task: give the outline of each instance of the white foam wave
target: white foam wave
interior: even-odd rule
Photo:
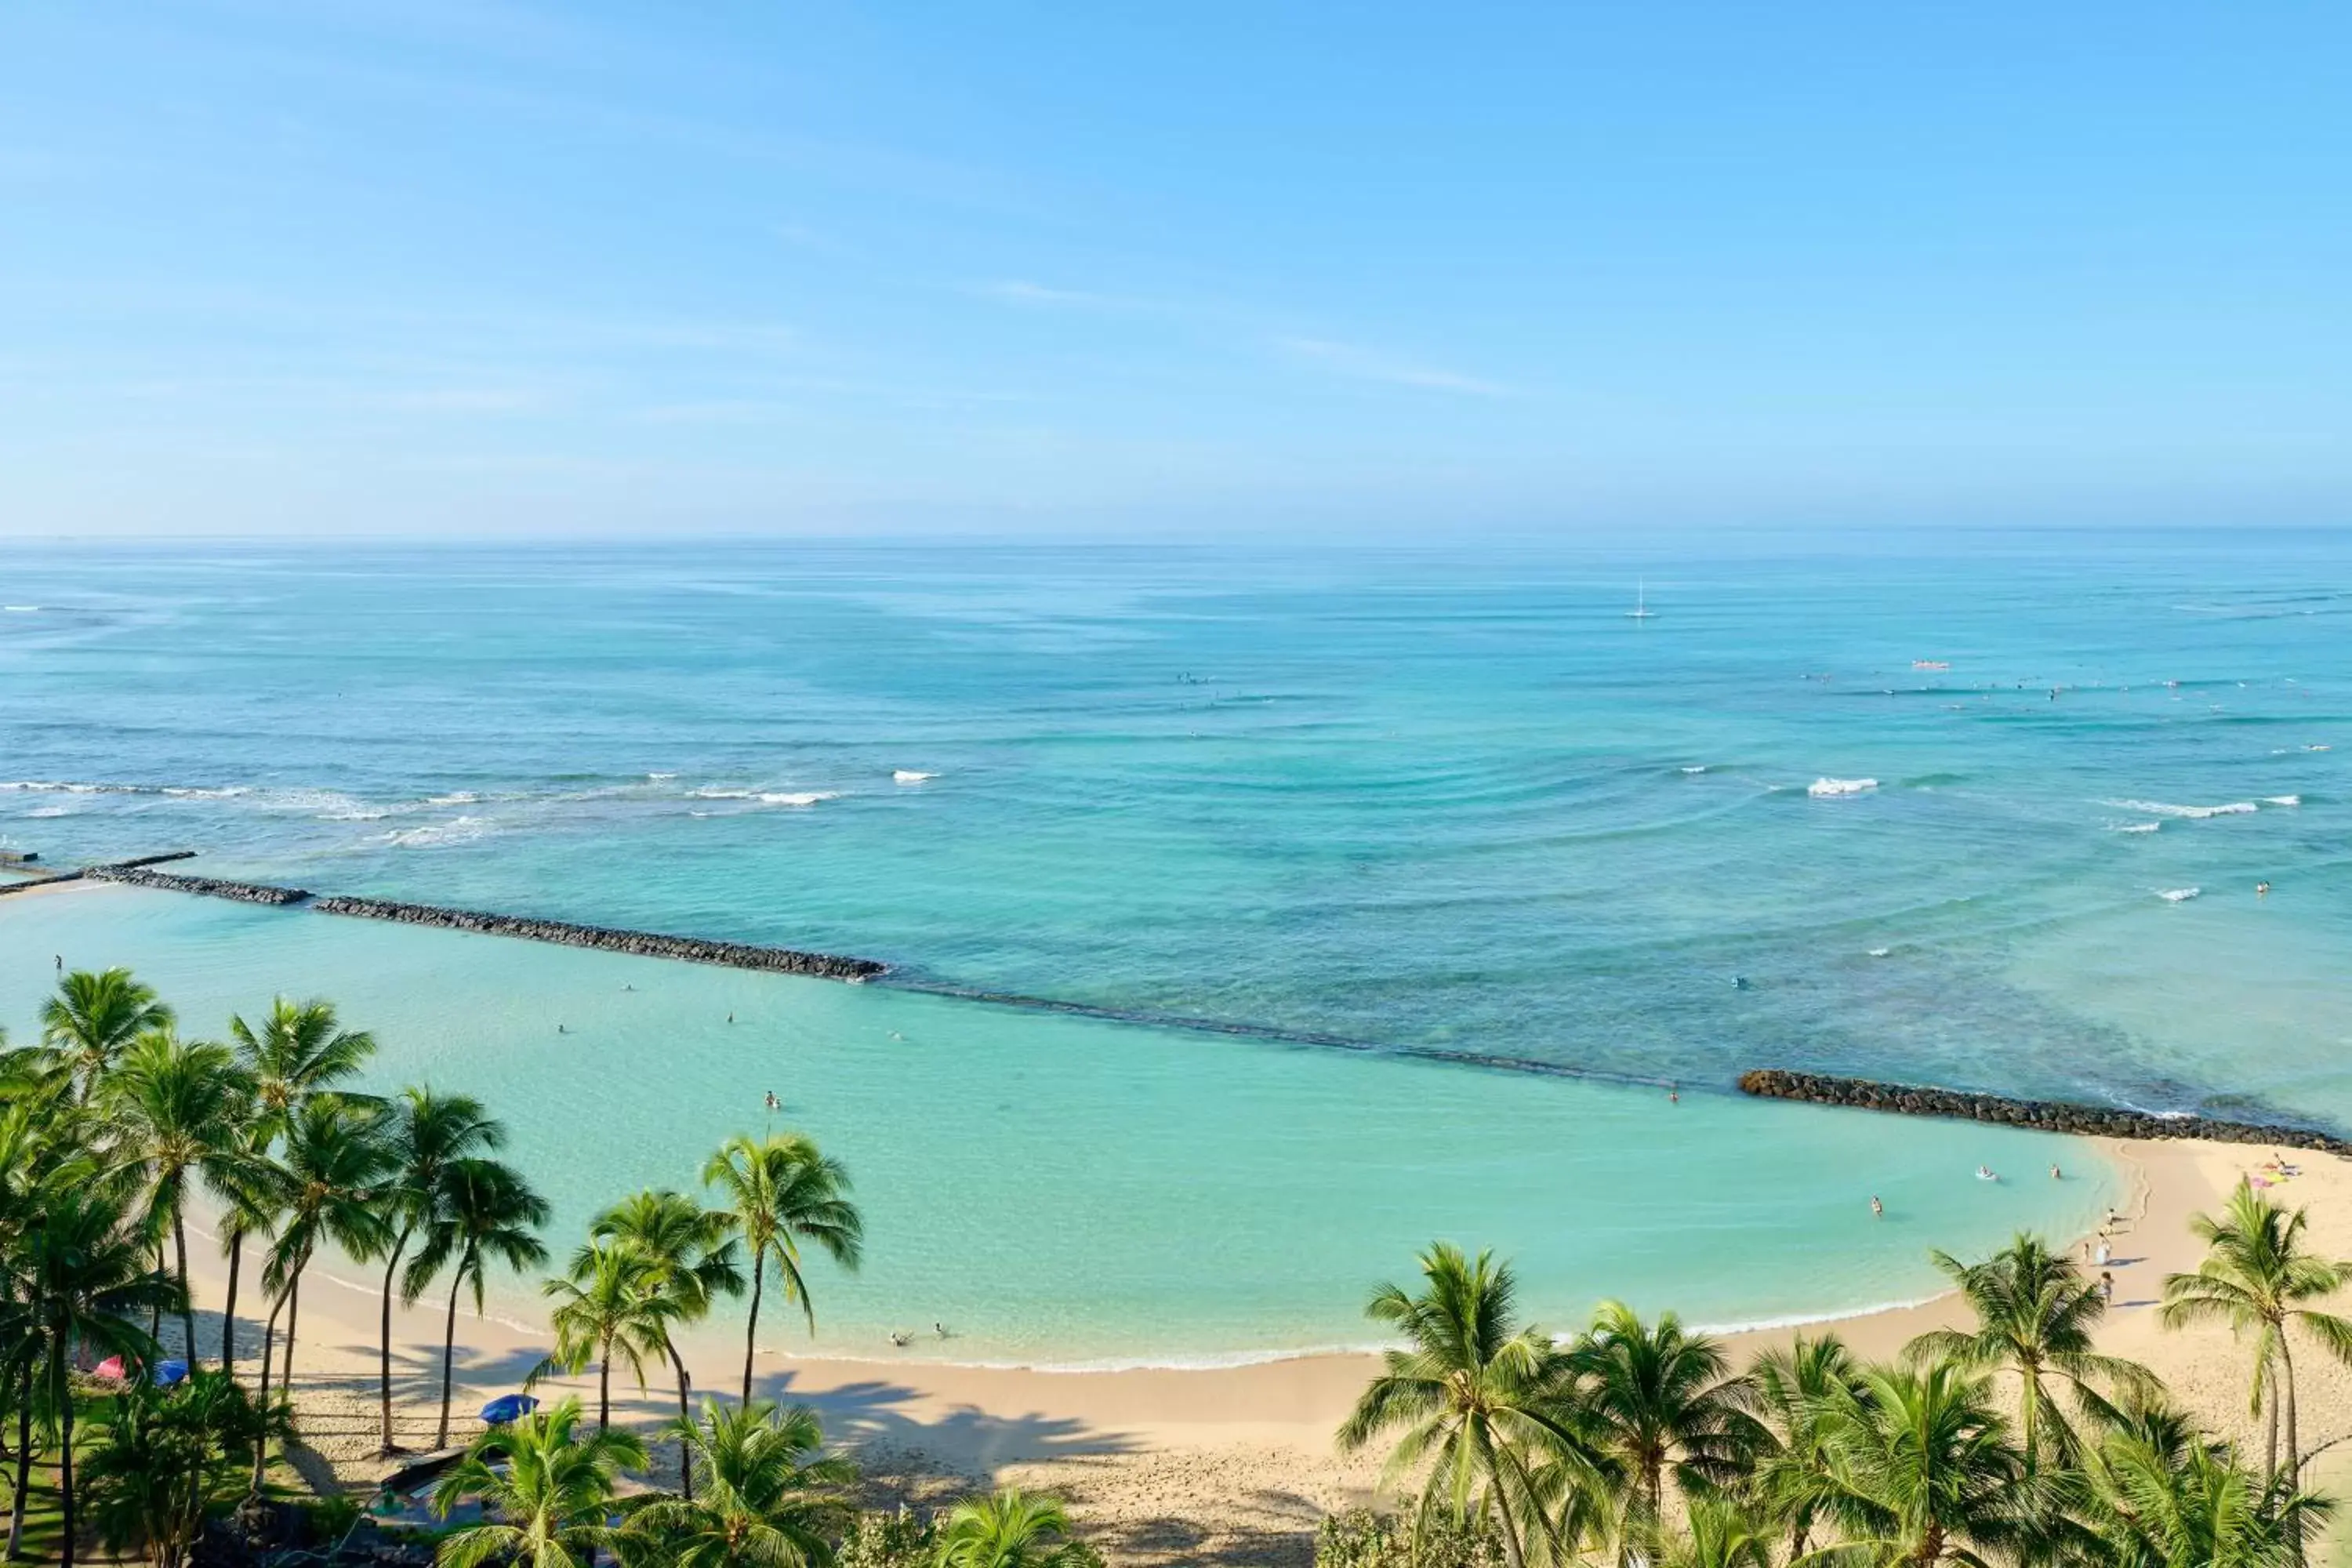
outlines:
[[[918,784],[939,777],[935,773],[899,769],[893,772],[893,781],[900,785]]]
[[[705,787],[688,792],[692,797],[702,799],[753,799],[758,792],[746,789],[737,789]]]
[[[2157,890],[2157,896],[2168,902],[2179,903],[2189,901],[2200,896],[2201,889],[2195,887]]]
[[[646,774],[646,781],[657,783],[673,780],[677,776],[675,773],[664,772],[653,772]]]
[[[1685,774],[1702,774],[1707,772],[1707,766],[1704,764],[1683,765],[1679,771]]]
[[[39,612],[42,606],[31,605],[10,605],[0,606],[0,610],[13,614],[31,614]]]
[[[1876,789],[1879,782],[1874,778],[1843,779],[1824,776],[1816,779],[1808,788],[1809,795],[1818,798],[1836,797],[1855,795]]]
[[[1867,956],[1874,958],[1884,958],[1891,955],[1892,948],[1881,946],[1867,950]]]
[[[25,814],[29,818],[53,818],[78,815],[75,807],[60,805],[37,807]]]
[[[448,821],[389,832],[382,836],[384,842],[396,847],[425,847],[475,841],[492,830],[488,818],[461,816]]]
[[[2110,831],[2125,834],[2147,834],[2160,831],[2162,825],[2159,821],[2116,824],[2111,826]]]
[[[427,797],[426,805],[436,806],[444,806],[478,803],[481,798],[475,791],[455,791],[447,794]]]
[[[2299,795],[2284,795],[2273,796],[2263,797],[2265,804],[2284,807],[2299,807],[2302,803]]]
[[[2189,819],[2203,819],[2222,816],[2253,814],[2260,808],[2252,801],[2238,802],[2209,805],[2186,805],[2135,799],[2122,799],[2102,803],[2116,808],[2159,816]]]
[[[814,805],[824,801],[837,798],[840,792],[770,792],[760,794],[757,797],[761,804],[794,807],[806,807]]]

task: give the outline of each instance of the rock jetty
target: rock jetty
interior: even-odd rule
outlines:
[[[2352,1154],[2352,1143],[2321,1131],[2287,1126],[2242,1122],[2192,1115],[2165,1116],[2117,1108],[2017,1099],[1981,1093],[1773,1069],[1755,1069],[1742,1075],[1738,1084],[1742,1092],[1752,1096],[1906,1114],[1973,1121],[2059,1133],[2148,1140],[2188,1139],[2309,1149],[2342,1155]]]
[[[89,868],[83,873],[88,879],[157,889],[171,890],[262,905],[282,906],[301,903],[312,897],[309,890],[162,872],[148,868],[149,862],[126,862]]]
[[[559,921],[362,898],[331,896],[317,899],[311,907],[322,912],[388,921],[638,955],[753,970],[861,982],[886,973],[887,966],[876,961],[706,939],[605,928]]]

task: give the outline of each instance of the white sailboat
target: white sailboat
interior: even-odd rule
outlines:
[[[1646,609],[1645,579],[1638,580],[1636,606],[1625,613],[1628,618],[1643,619],[1654,618],[1655,613]]]

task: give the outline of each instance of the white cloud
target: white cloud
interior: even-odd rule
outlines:
[[[1313,362],[1351,378],[1468,395],[1496,397],[1511,395],[1511,389],[1499,383],[1442,367],[1401,359],[1362,346],[1324,339],[1287,336],[1276,339],[1276,346],[1291,356]]]

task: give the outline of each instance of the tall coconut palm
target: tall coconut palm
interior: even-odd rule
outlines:
[[[814,1331],[814,1305],[800,1264],[802,1242],[814,1242],[845,1269],[856,1270],[862,1256],[863,1221],[848,1196],[850,1179],[839,1163],[822,1154],[813,1139],[787,1131],[755,1140],[742,1134],[730,1140],[707,1163],[702,1178],[706,1185],[718,1187],[750,1257],[751,1299],[742,1383],[742,1402],[751,1402],[758,1322],[770,1264],[776,1266],[787,1300],[801,1303],[812,1335]]]
[[[94,1178],[51,1184],[42,1195],[43,1210],[11,1248],[39,1350],[42,1403],[56,1426],[62,1510],[61,1563],[71,1568],[79,1526],[73,1470],[75,1408],[68,1375],[75,1351],[118,1355],[139,1366],[152,1363],[157,1347],[135,1319],[142,1311],[176,1310],[180,1299],[175,1281],[151,1264],[147,1241],[137,1223],[134,1200],[121,1182]]]
[[[182,1042],[167,1031],[152,1031],[134,1041],[102,1081],[99,1095],[112,1136],[110,1153],[119,1167],[137,1172],[142,1194],[145,1221],[158,1237],[167,1228],[173,1237],[181,1296],[184,1354],[195,1359],[194,1321],[189,1289],[185,1202],[189,1183],[195,1180],[217,1198],[233,1203],[252,1178],[251,1163],[238,1120],[249,1099],[248,1088],[226,1046]]]
[[[822,1433],[815,1412],[802,1405],[781,1411],[766,1401],[730,1407],[706,1397],[699,1421],[680,1417],[667,1429],[703,1463],[704,1496],[660,1500],[631,1516],[628,1533],[654,1542],[658,1560],[673,1568],[822,1568],[832,1561],[831,1542],[853,1513],[846,1489],[857,1479],[856,1467],[839,1457],[821,1457]]]
[[[161,1002],[152,989],[136,981],[130,969],[118,967],[96,973],[79,971],[65,975],[41,1012],[43,1043],[62,1055],[84,1100],[89,1098],[102,1074],[134,1039],[151,1030],[169,1027],[175,1021],[172,1009]]]
[[[1970,1567],[2016,1555],[2042,1511],[2021,1452],[2012,1442],[1985,1380],[1948,1361],[1929,1361],[1915,1365],[1866,1369],[1852,1390],[1835,1394],[1823,1415],[1823,1436],[1834,1484],[1826,1510],[1841,1527],[1842,1543],[1816,1554],[1889,1568],[1929,1568],[1948,1562]]]
[[[987,1497],[969,1500],[955,1506],[940,1531],[936,1560],[939,1568],[1047,1568],[1087,1560],[1086,1548],[1069,1539],[1067,1512],[1059,1500],[1006,1487]]]
[[[1730,1377],[1727,1360],[1715,1339],[1687,1331],[1670,1310],[1647,1326],[1629,1306],[1612,1300],[1599,1307],[1591,1327],[1568,1354],[1579,1428],[1592,1446],[1612,1458],[1629,1480],[1629,1518],[1652,1526],[1663,1517],[1664,1476],[1670,1468],[1684,1496],[1698,1495],[1738,1473],[1740,1455],[1760,1432],[1744,1407],[1750,1394],[1743,1381]]]
[[[704,1321],[717,1298],[739,1296],[746,1287],[740,1250],[732,1235],[733,1216],[725,1210],[707,1209],[683,1194],[646,1189],[607,1209],[591,1223],[591,1243],[611,1241],[633,1250],[648,1267],[647,1286],[675,1303],[675,1312],[661,1323],[662,1349],[676,1373],[681,1426],[691,1426],[690,1378],[671,1329]],[[688,1501],[693,1498],[693,1445],[681,1434],[681,1487]]]
[[[417,1230],[432,1222],[444,1173],[457,1161],[488,1154],[505,1146],[507,1131],[473,1096],[436,1093],[428,1087],[411,1087],[390,1103],[383,1128],[394,1171],[383,1196],[383,1216],[393,1235],[386,1255],[382,1292],[379,1356],[380,1452],[386,1456],[401,1451],[394,1439],[391,1393],[391,1333],[395,1290],[404,1304],[414,1301],[419,1292],[400,1289],[399,1271],[407,1248]]]
[[[645,1360],[660,1355],[677,1311],[676,1300],[662,1294],[655,1268],[632,1249],[616,1241],[593,1242],[573,1257],[568,1277],[546,1280],[542,1292],[558,1303],[550,1316],[557,1345],[532,1375],[532,1381],[554,1372],[576,1373],[593,1362],[599,1368],[599,1432],[609,1426],[611,1370],[616,1354],[627,1363],[641,1392],[646,1386]]]
[[[2283,1410],[2288,1477],[2299,1477],[2301,1463],[2290,1327],[2298,1325],[2336,1358],[2352,1363],[2352,1321],[2303,1304],[2333,1295],[2344,1286],[2352,1265],[2317,1258],[2305,1247],[2305,1211],[2279,1206],[2242,1179],[2220,1215],[2194,1215],[2190,1227],[2208,1245],[2207,1254],[2195,1272],[2166,1278],[2159,1320],[2167,1328],[2217,1321],[2254,1341],[2251,1409],[2259,1414],[2269,1401],[2264,1473],[2280,1475],[2276,1441]]]
[[[453,1378],[455,1319],[460,1292],[470,1283],[477,1314],[485,1309],[485,1267],[493,1260],[518,1273],[537,1268],[546,1262],[547,1253],[536,1232],[549,1221],[551,1207],[517,1172],[499,1162],[476,1155],[449,1161],[439,1173],[421,1245],[404,1275],[401,1289],[404,1300],[415,1300],[444,1268],[455,1263],[446,1311],[436,1448],[447,1447]]]
[[[437,1550],[438,1568],[478,1568],[489,1563],[511,1563],[525,1568],[586,1568],[619,1534],[606,1524],[618,1473],[645,1468],[644,1445],[628,1433],[603,1431],[580,1438],[573,1434],[582,1415],[578,1400],[568,1397],[551,1409],[532,1414],[481,1435],[436,1488],[433,1507],[444,1518],[462,1501],[478,1498],[483,1506],[483,1520],[451,1530]]]
[[[2078,1404],[2105,1417],[2114,1408],[2091,1380],[2130,1390],[2145,1390],[2151,1381],[2146,1370],[2128,1361],[2096,1352],[2093,1334],[2107,1307],[2099,1288],[2084,1278],[2069,1258],[2051,1252],[2038,1237],[2021,1233],[2003,1250],[1979,1263],[1966,1264],[1941,1251],[1930,1252],[1931,1260],[1954,1281],[1978,1320],[1974,1330],[1939,1329],[1917,1336],[1906,1349],[1907,1357],[1949,1359],[1972,1371],[2007,1369],[2021,1379],[2021,1438],[2028,1463],[2039,1463],[2042,1430],[2050,1429],[2062,1457],[2071,1454],[2075,1440],[2047,1384],[2054,1377],[2071,1384]]]
[[[1544,1532],[1545,1469],[1559,1462],[1591,1466],[1594,1456],[1567,1426],[1557,1397],[1565,1378],[1565,1363],[1545,1335],[1517,1320],[1513,1271],[1485,1251],[1474,1261],[1442,1241],[1422,1255],[1423,1289],[1414,1295],[1391,1283],[1374,1292],[1366,1315],[1402,1334],[1409,1348],[1386,1352],[1382,1366],[1337,1434],[1342,1451],[1359,1450],[1382,1433],[1403,1428],[1391,1451],[1384,1485],[1426,1463],[1421,1512],[1463,1522],[1493,1521],[1514,1568],[1527,1562],[1530,1539]]]
[[[284,1385],[290,1394],[299,1326],[299,1289],[302,1277],[321,1246],[331,1245],[357,1263],[377,1257],[389,1239],[378,1194],[393,1173],[392,1155],[380,1132],[381,1112],[334,1098],[317,1097],[301,1104],[288,1126],[281,1155],[286,1200],[283,1215],[264,1268],[264,1286],[286,1314]],[[269,1347],[266,1331],[260,1400],[262,1409],[268,1410]],[[266,1457],[257,1455],[255,1485],[258,1486]]]
[[[1792,1563],[1806,1555],[1812,1526],[1833,1486],[1822,1436],[1822,1414],[1834,1400],[1856,1396],[1857,1364],[1845,1346],[1834,1334],[1812,1338],[1799,1334],[1788,1348],[1767,1351],[1752,1365],[1748,1378],[1755,1390],[1755,1410],[1765,1434],[1755,1453],[1747,1487],[1759,1508],[1790,1530],[1788,1559]]]
[[[240,1067],[253,1085],[256,1104],[247,1128],[249,1152],[258,1159],[268,1155],[289,1132],[301,1108],[314,1099],[334,1098],[373,1103],[342,1087],[361,1070],[376,1047],[371,1034],[342,1029],[332,1004],[319,999],[299,1004],[280,996],[257,1026],[239,1016],[230,1018],[230,1030]],[[235,1313],[245,1241],[255,1230],[254,1215],[234,1205],[224,1218],[223,1246],[229,1263],[224,1320],[224,1367],[233,1371]],[[259,1211],[274,1212],[266,1202]]]
[[[2320,1522],[2333,1511],[2333,1501],[2302,1491],[2285,1476],[2270,1481],[2242,1465],[2230,1445],[2207,1439],[2176,1412],[2152,1401],[2129,1407],[2084,1455],[2082,1483],[2084,1524],[2114,1568],[2284,1568],[2300,1559],[2300,1542],[2307,1526]]]

